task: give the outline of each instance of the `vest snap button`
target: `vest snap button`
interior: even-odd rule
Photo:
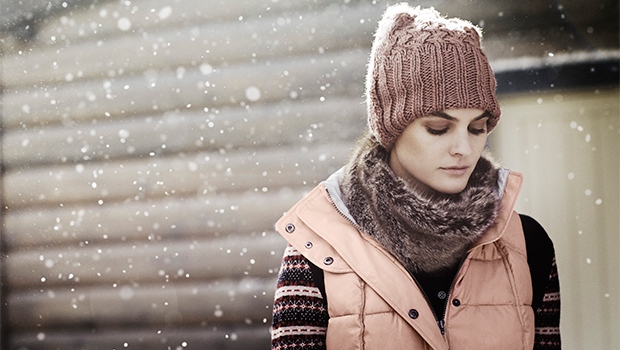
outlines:
[[[459,299],[453,299],[452,304],[456,307],[460,306],[461,303]]]
[[[313,247],[313,246],[312,242],[306,242],[305,245],[306,248],[309,249]]]
[[[290,223],[285,226],[285,229],[288,234],[289,233],[293,233],[295,230],[295,226],[292,224]]]
[[[410,318],[415,319],[417,319],[419,315],[418,311],[414,309],[410,309],[408,314]]]
[[[324,260],[324,264],[327,265],[331,265],[334,261],[335,260],[331,257],[326,257]]]

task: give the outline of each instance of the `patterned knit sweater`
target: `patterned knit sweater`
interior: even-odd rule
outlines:
[[[306,350],[325,349],[325,338],[329,316],[327,310],[327,302],[319,287],[322,281],[316,278],[310,262],[289,244],[285,251],[279,276],[273,312],[272,330],[272,349],[302,349]]]
[[[324,295],[324,286],[322,270],[315,266],[289,244],[285,251],[279,276],[274,305],[272,327],[272,350],[311,350],[326,349],[325,338],[329,318],[326,299]],[[534,292],[533,306],[535,310],[535,333],[534,350],[561,350],[561,344],[559,323],[560,319],[560,303],[559,280],[552,243],[544,230],[535,220],[526,216],[521,216],[525,235]]]

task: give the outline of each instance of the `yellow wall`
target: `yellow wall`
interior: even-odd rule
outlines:
[[[620,221],[619,196],[620,130],[619,93],[617,89],[592,89],[580,91],[566,91],[504,96],[501,101],[503,115],[499,125],[491,134],[491,147],[504,167],[524,173],[525,181],[518,205],[518,210],[534,217],[543,225],[554,241],[561,285],[562,307],[561,329],[564,349],[618,349],[620,344],[618,334],[620,328],[619,313],[620,276],[619,250]]]

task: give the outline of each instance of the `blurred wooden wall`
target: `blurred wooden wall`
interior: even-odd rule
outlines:
[[[46,19],[39,27],[36,40],[24,43],[3,39],[3,202],[4,276],[8,289],[4,327],[9,326],[9,347],[16,349],[208,348],[237,349],[269,347],[269,325],[277,273],[285,244],[273,230],[273,223],[312,186],[342,165],[352,143],[364,126],[365,107],[360,103],[366,54],[365,46],[374,23],[360,23],[373,6],[353,6],[346,11],[328,1],[309,2],[235,1],[132,1],[130,5],[116,1],[76,9]]]
[[[23,12],[24,22],[4,24],[0,37],[2,73],[2,268],[3,328],[4,344],[11,349],[256,349],[268,347],[272,299],[284,243],[273,230],[273,222],[306,192],[343,164],[353,143],[365,126],[363,83],[372,34],[387,1],[276,1],[115,0],[86,2],[50,2],[48,8],[31,1],[32,11]],[[585,44],[570,31],[555,31],[565,23],[558,13],[576,14],[570,25],[583,33],[607,12],[601,6],[557,8],[549,3],[531,0],[525,4],[506,1],[445,2],[421,1],[422,6],[435,6],[445,14],[467,18],[485,27],[485,48],[498,72],[528,68],[528,57],[563,59],[592,45],[615,49],[614,35],[602,29]]]

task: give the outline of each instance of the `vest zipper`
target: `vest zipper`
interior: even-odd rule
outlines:
[[[363,230],[353,220],[343,213],[341,211],[335,203],[332,197],[327,188],[325,188],[328,197],[330,202],[337,213],[345,219],[361,232],[363,232]]]
[[[409,274],[412,278],[422,293],[427,303],[433,314],[440,329],[442,335],[445,335],[445,322],[444,320],[439,318],[437,313],[432,304],[426,292],[413,274]]]
[[[437,323],[440,329],[442,335],[445,335],[445,320],[443,319],[439,321],[437,321]]]
[[[465,258],[464,256],[458,267],[456,274],[453,279],[449,288],[448,292],[446,296],[446,300],[444,304],[443,313],[442,311],[441,319],[437,322],[441,331],[441,335],[445,335],[445,318],[448,305],[450,300],[450,296],[455,283],[461,269],[469,253],[466,253]]]

